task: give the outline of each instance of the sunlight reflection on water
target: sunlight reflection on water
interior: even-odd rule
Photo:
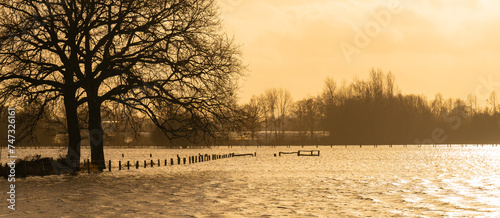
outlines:
[[[238,157],[189,165],[158,167],[117,172],[115,165],[113,171],[99,174],[81,174],[77,176],[49,176],[42,178],[31,177],[19,180],[18,208],[17,213],[26,215],[43,213],[50,216],[73,215],[108,215],[123,214],[143,216],[273,216],[362,216],[372,215],[385,217],[390,216],[500,216],[500,147],[407,147],[397,146],[362,147],[320,147],[321,157],[299,157],[295,155],[273,156],[280,151],[298,151],[301,147],[283,148],[265,148],[247,147],[235,147],[231,148],[195,149],[180,150],[168,149],[108,149],[104,152],[114,164],[118,161],[150,160],[149,153],[153,154],[153,160],[174,158],[178,153],[181,157],[196,154],[250,153],[257,152],[257,157]],[[57,150],[38,150],[25,153],[42,153],[57,156]]]

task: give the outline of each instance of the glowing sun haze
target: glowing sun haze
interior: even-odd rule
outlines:
[[[380,68],[385,72],[390,71],[395,75],[397,84],[403,93],[423,94],[433,99],[435,94],[441,93],[446,97],[458,97],[463,99],[481,85],[480,79],[493,75],[495,82],[500,80],[500,2],[492,0],[419,0],[413,1],[399,0],[376,1],[364,0],[219,0],[225,31],[241,45],[244,62],[248,67],[247,76],[241,83],[241,101],[245,102],[253,95],[258,95],[269,87],[288,88],[295,100],[321,92],[326,77],[333,77],[337,82],[350,81],[356,76],[361,79],[367,78],[370,68]]]

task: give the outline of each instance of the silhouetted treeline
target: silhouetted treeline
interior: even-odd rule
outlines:
[[[245,131],[254,133],[260,131],[264,131],[267,138],[256,138],[253,133],[251,139],[260,143],[279,144],[441,144],[468,143],[500,143],[500,115],[496,101],[496,94],[492,91],[486,107],[478,107],[479,101],[474,95],[469,95],[466,101],[459,99],[443,99],[442,94],[437,94],[432,102],[420,95],[402,95],[396,86],[394,76],[390,73],[385,74],[381,71],[372,69],[367,81],[356,79],[349,84],[345,82],[339,85],[332,78],[326,79],[324,90],[320,95],[303,99],[292,103],[285,107],[279,104],[272,106],[272,102],[279,102],[268,97],[276,89],[266,90],[261,96],[255,97],[247,104],[242,106],[246,118]],[[277,109],[281,113],[274,113]]]
[[[336,83],[332,78],[326,79],[323,91],[317,95],[294,101],[289,91],[276,88],[266,89],[261,95],[253,97],[249,102],[240,105],[232,111],[233,123],[219,123],[221,131],[211,138],[200,143],[194,143],[190,141],[201,141],[182,138],[170,140],[150,121],[139,114],[131,113],[124,108],[110,105],[102,110],[104,137],[111,146],[162,146],[167,147],[206,146],[222,144],[245,145],[314,144],[453,144],[500,143],[500,110],[497,104],[496,92],[491,92],[488,99],[479,99],[472,94],[465,99],[446,99],[440,94],[435,95],[434,99],[429,100],[423,95],[401,94],[395,83],[395,77],[390,73],[384,73],[379,70],[371,70],[367,80],[355,79],[351,82]],[[48,146],[67,144],[67,139],[63,108],[55,106],[45,113],[32,133],[33,139],[21,144]],[[18,121],[22,130],[22,121],[38,114],[27,107],[18,111]],[[86,132],[87,124],[83,115],[80,130]],[[6,108],[2,108],[1,119],[6,123]],[[82,145],[88,145],[88,138],[83,136]],[[86,113],[83,107],[81,114]]]

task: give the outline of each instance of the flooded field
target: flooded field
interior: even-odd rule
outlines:
[[[326,217],[363,217],[368,216],[383,217],[418,216],[431,217],[454,216],[477,216],[500,217],[500,147],[458,147],[405,147],[401,146],[355,147],[322,147],[310,146],[305,148],[297,147],[286,148],[226,147],[206,149],[105,149],[107,160],[126,162],[176,158],[177,154],[182,157],[200,154],[257,153],[256,157],[237,157],[188,165],[161,166],[118,171],[115,165],[112,171],[95,174],[82,173],[76,176],[60,175],[20,179],[16,180],[16,212],[9,211],[5,200],[1,205],[0,216],[103,216],[123,215],[134,216],[242,217],[261,216]],[[320,157],[299,157],[295,155],[273,156],[281,151],[296,151],[301,149],[322,151]],[[55,157],[65,151],[54,149],[17,149],[18,154],[42,154]],[[7,191],[7,180],[1,179],[0,184],[3,194]],[[88,158],[88,152],[84,151],[83,158]]]

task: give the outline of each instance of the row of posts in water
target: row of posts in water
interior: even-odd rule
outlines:
[[[188,158],[185,157],[181,158],[178,154],[175,162],[175,158],[170,158],[170,165],[175,165],[176,162],[178,165],[182,165],[199,163],[208,161],[215,160],[230,158],[240,156],[256,156],[256,152],[252,154],[237,154],[233,153],[223,154],[217,154],[207,155],[209,154],[201,155],[201,154],[193,156],[189,156]],[[155,160],[151,159],[148,161],[144,159],[143,168],[158,166],[159,167],[161,166],[162,162],[165,167],[168,163],[168,159],[163,159],[163,161],[159,159]],[[121,161],[118,161],[118,170],[126,169],[129,170],[130,168],[135,166],[136,169],[139,169],[140,165],[140,161],[135,161],[135,164],[128,161],[126,163]],[[84,162],[84,166],[87,166],[87,169],[90,174],[91,168],[90,170],[89,158]],[[108,160],[108,170],[111,171],[112,169],[112,160]],[[152,157],[152,154],[149,155]],[[124,156],[122,153],[122,157]]]

